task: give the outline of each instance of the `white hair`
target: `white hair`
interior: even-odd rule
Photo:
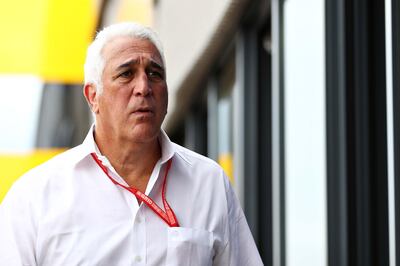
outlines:
[[[102,51],[105,45],[114,39],[120,37],[129,37],[143,39],[147,40],[154,44],[160,54],[162,62],[165,66],[165,59],[161,42],[156,32],[150,28],[133,22],[123,22],[125,23],[120,23],[109,26],[98,32],[95,39],[88,48],[84,68],[84,74],[85,84],[94,84],[98,93],[101,93],[103,88],[102,81],[102,76],[105,65],[104,58],[102,54]]]

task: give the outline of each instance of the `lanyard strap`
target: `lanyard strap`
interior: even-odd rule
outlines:
[[[165,193],[166,187],[166,182],[169,170],[170,170],[172,162],[172,158],[167,162],[167,166],[164,177],[162,191],[162,199],[165,211],[165,212],[148,196],[140,191],[133,187],[126,186],[118,182],[111,177],[108,172],[108,169],[104,166],[95,153],[91,153],[91,155],[95,161],[103,171],[114,184],[119,186],[127,190],[133,194],[138,200],[143,202],[171,227],[179,227],[179,225],[175,215],[173,211],[169,205],[166,199]]]

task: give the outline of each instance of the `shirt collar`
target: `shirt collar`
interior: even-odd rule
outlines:
[[[165,163],[173,157],[176,151],[176,150],[173,144],[165,132],[162,128],[158,139],[161,147],[161,153],[162,153],[160,161],[161,161],[161,165]]]
[[[95,125],[93,124],[90,128],[88,133],[86,137],[81,146],[82,152],[82,156],[80,159],[82,159],[94,152],[103,162],[106,157],[102,155],[97,146],[95,141],[94,136]],[[165,131],[161,129],[160,134],[158,138],[161,148],[161,154],[160,163],[163,164],[165,163],[173,157],[177,151],[174,145],[170,140]]]
[[[94,135],[94,124],[92,124],[92,125],[89,130],[89,131],[82,144],[81,143],[81,147],[83,158],[80,159],[82,159],[88,155],[92,154],[90,153],[96,153],[97,155],[101,154],[98,152],[97,145],[95,144]]]

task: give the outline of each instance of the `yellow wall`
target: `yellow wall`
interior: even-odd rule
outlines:
[[[67,83],[80,83],[83,79],[83,65],[86,49],[93,37],[95,30],[98,10],[97,1],[91,0],[17,0],[13,1],[0,1],[0,34],[1,38],[0,47],[0,73],[19,74],[31,74],[39,76],[45,81],[51,81]]]
[[[98,8],[94,0],[47,0],[47,18],[43,29],[44,33],[42,40],[42,58],[40,71],[40,75],[46,81],[53,81],[67,83],[81,83],[83,80],[83,66],[86,54],[86,50],[93,38],[96,29]]]

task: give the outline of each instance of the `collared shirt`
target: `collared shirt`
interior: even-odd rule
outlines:
[[[179,221],[180,227],[170,227],[145,204],[140,204],[132,193],[112,183],[90,155],[95,151],[114,179],[122,184],[127,185],[123,178],[119,176],[107,159],[99,153],[94,140],[92,127],[83,144],[61,154],[30,171],[15,182],[0,206],[0,266],[27,265],[56,266],[91,265],[117,266],[138,265],[225,265],[252,266],[263,265],[243,213],[226,176],[221,168],[213,161],[171,142],[162,130],[159,139],[162,155],[153,170],[145,192],[160,206],[162,206],[161,190],[167,161],[172,158],[172,165],[169,171],[166,190],[166,198]]]

